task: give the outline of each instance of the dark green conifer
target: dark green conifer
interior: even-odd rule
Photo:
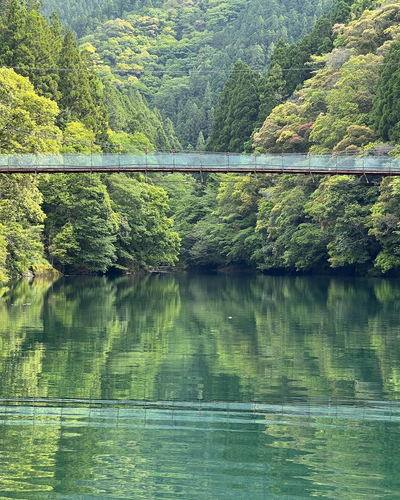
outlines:
[[[77,43],[72,31],[68,30],[64,38],[60,55],[59,66],[65,70],[60,73],[60,89],[62,96],[59,102],[61,108],[60,119],[60,126],[63,128],[68,121],[78,120],[90,113],[91,107],[91,98],[87,73],[80,55]]]
[[[385,141],[399,142],[400,138],[400,68],[398,64],[400,55],[400,42],[395,41],[391,45],[389,51],[385,57],[383,66],[381,71],[372,113],[372,120],[374,129],[378,137]]]
[[[252,133],[258,117],[260,102],[259,90],[258,86],[260,78],[258,74],[252,72],[248,65],[239,60],[235,65],[233,70],[220,96],[214,115],[214,120],[212,126],[212,132],[207,145],[207,150],[218,151],[243,152],[245,141],[248,141]]]
[[[59,125],[63,129],[69,121],[77,120],[81,121],[96,134],[97,141],[103,141],[107,140],[107,126],[106,111],[104,103],[103,90],[103,86],[95,73],[91,71],[90,64],[87,55],[80,53],[75,37],[69,29],[64,38],[60,54],[59,65],[63,70],[60,74],[59,88],[61,92],[61,97],[59,101],[60,110]]]
[[[16,72],[29,78],[35,89],[39,94],[56,100],[59,96],[57,85],[58,73],[51,69],[56,67],[58,53],[53,43],[51,31],[45,19],[39,12],[40,3],[35,1],[24,2],[20,0],[10,0],[4,4],[0,22],[0,65],[15,68]]]

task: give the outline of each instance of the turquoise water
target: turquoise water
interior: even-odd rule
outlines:
[[[0,298],[0,499],[154,499],[162,498],[237,499],[400,499],[400,285],[393,281],[293,277],[185,275],[153,275],[146,278],[65,278],[54,283],[38,280],[17,282]]]

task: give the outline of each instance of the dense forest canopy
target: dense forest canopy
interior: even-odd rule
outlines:
[[[154,0],[119,0],[100,2],[61,2],[52,0],[44,4],[44,10],[49,16],[54,9],[76,31],[82,47],[89,51],[95,64],[100,70],[105,79],[119,89],[125,96],[137,90],[146,99],[150,107],[160,111],[163,120],[170,119],[174,126],[178,140],[182,146],[197,149],[198,141],[206,140],[210,134],[213,109],[235,63],[239,58],[255,71],[264,72],[279,40],[283,39],[292,43],[309,33],[318,19],[329,10],[332,0],[284,0],[280,2],[253,0],[204,0],[183,2]],[[121,124],[121,130],[130,131],[127,125]],[[112,106],[108,106],[109,111],[113,114]]]
[[[64,27],[55,13],[47,21],[34,1],[12,0],[2,2],[0,22],[1,153],[79,153],[187,149],[266,153],[315,152],[365,155],[390,150],[396,156],[400,117],[398,106],[400,23],[400,2],[336,0],[323,16],[303,23],[305,34],[297,29],[298,9],[308,16],[306,5],[282,4],[288,17],[278,18],[276,42],[263,42],[263,30],[257,28],[257,41],[250,39],[249,17],[243,3],[114,5],[114,14],[97,20],[78,43],[74,33]],[[130,272],[165,263],[211,268],[242,267],[265,271],[397,275],[400,270],[400,180],[396,178],[337,176],[216,175],[193,176],[178,174],[144,176],[137,174],[36,176],[3,174],[0,179],[0,278],[3,282],[12,277],[52,267],[67,273]],[[260,67],[255,66],[247,51],[259,43]],[[247,2],[246,9],[262,9],[257,3]],[[105,16],[110,5],[98,10]],[[329,6],[320,4],[321,14]],[[72,14],[67,21],[73,26]]]

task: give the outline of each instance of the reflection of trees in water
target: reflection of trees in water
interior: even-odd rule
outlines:
[[[286,400],[329,394],[333,397],[380,397],[383,390],[396,396],[400,381],[397,300],[400,288],[394,281],[262,276],[219,276],[158,275],[143,278],[127,277],[109,279],[102,277],[63,278],[54,283],[20,281],[5,293],[0,303],[1,349],[0,368],[2,375],[0,386],[3,395],[33,395],[117,399],[135,399]]]
[[[214,276],[162,275],[143,278],[65,278],[52,284],[43,282],[19,282],[5,292],[0,302],[0,392],[3,397],[54,397],[120,400],[228,400],[282,402],[306,401],[315,396],[368,399],[397,398],[400,377],[400,351],[398,335],[398,302],[400,287],[395,281],[253,276]],[[400,453],[399,424],[328,418],[271,415],[265,418],[265,424],[251,424],[247,433],[212,432],[198,439],[192,436],[193,458],[200,457],[206,474],[214,465],[208,458],[214,453],[234,470],[243,462],[269,467],[270,494],[291,495],[301,493],[329,498],[384,498],[383,488],[398,493],[400,472],[394,458]],[[6,425],[0,434],[0,447],[7,452],[0,465],[0,477],[14,480],[0,484],[1,491],[26,491],[27,484],[37,484],[28,498],[40,498],[46,486],[54,492],[97,495],[93,481],[113,479],[113,466],[128,471],[112,489],[116,495],[132,491],[132,478],[140,485],[157,489],[167,476],[153,473],[162,468],[178,444],[169,442],[171,433],[148,433],[144,424],[128,432],[118,428],[117,417],[110,420],[110,427],[96,427],[89,413],[70,427],[62,414],[52,417],[51,425],[41,426],[39,410],[33,420],[22,427]],[[144,465],[150,455],[152,471]]]
[[[179,309],[179,297],[173,281],[166,286],[157,284],[157,280],[146,286],[146,279],[140,280],[133,278],[109,280],[105,278],[61,279],[51,287],[20,281],[8,292],[4,300],[0,302],[0,324],[2,328],[0,364],[1,373],[0,384],[1,396],[39,396],[101,398],[108,385],[103,380],[113,364],[112,355],[119,352],[126,360],[130,352],[135,359],[127,360],[128,368],[141,363],[154,370],[165,342],[161,330],[173,322],[173,317]]]
[[[378,383],[380,392],[382,387],[381,364],[385,362],[385,352],[378,353],[372,346],[370,321],[382,314],[382,306],[376,298],[375,289],[378,281],[337,280],[333,279],[253,276],[249,277],[213,276],[204,283],[202,277],[181,278],[182,312],[177,319],[173,334],[180,336],[188,323],[192,332],[182,346],[185,353],[191,352],[202,355],[201,365],[207,374],[207,381],[213,378],[214,388],[218,388],[222,377],[232,391],[228,398],[264,400],[323,395],[327,393],[337,397],[354,396],[356,390],[362,385],[365,391],[368,382],[374,382],[374,394]],[[211,399],[222,399],[224,394],[213,393],[212,386],[205,396]],[[187,363],[189,358],[182,356]]]
[[[41,314],[46,293],[52,283],[52,280],[37,279],[33,281],[21,280],[13,282],[10,287],[1,289],[2,295],[0,301],[0,397],[18,397],[38,395],[37,377],[42,370],[42,363],[44,354],[43,345],[36,334],[42,330]]]

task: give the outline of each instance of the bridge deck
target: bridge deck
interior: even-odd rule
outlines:
[[[312,174],[361,174],[400,175],[400,158],[390,157],[386,155],[378,156],[310,155],[300,154],[272,155],[227,154],[221,153],[149,153],[147,154],[106,154],[78,155],[74,154],[44,155],[25,154],[15,155],[0,155],[0,173],[40,173],[113,172],[178,172],[191,173],[196,172],[275,173]]]

